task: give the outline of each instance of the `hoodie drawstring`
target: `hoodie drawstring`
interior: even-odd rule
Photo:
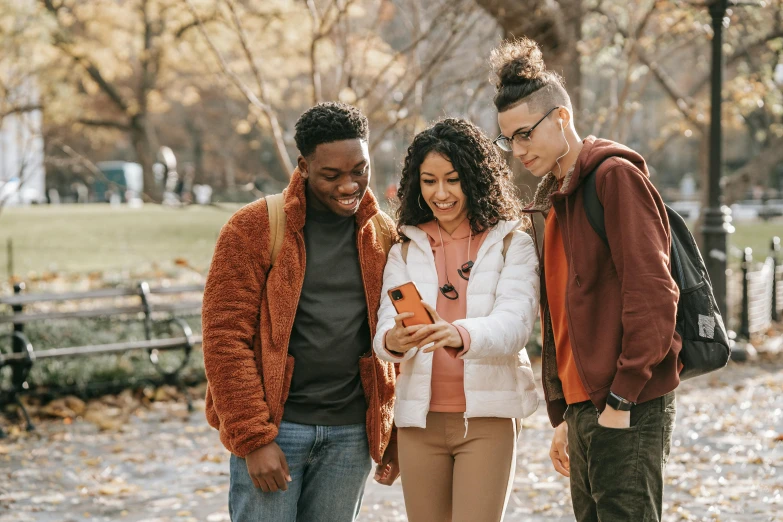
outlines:
[[[468,420],[467,413],[465,413],[464,418],[465,431],[464,434],[463,438],[467,438],[468,428]]]

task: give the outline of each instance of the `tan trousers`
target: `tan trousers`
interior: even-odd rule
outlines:
[[[466,436],[463,413],[449,413],[429,412],[425,428],[398,428],[398,446],[403,492],[409,522],[501,522],[507,504],[514,477],[517,431],[515,419],[491,418],[470,418]]]

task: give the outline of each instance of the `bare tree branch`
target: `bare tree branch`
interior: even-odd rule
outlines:
[[[770,33],[758,38],[751,42],[741,47],[726,58],[725,64],[727,67],[740,61],[746,56],[765,47],[771,41],[778,39],[783,38],[783,31],[779,28]],[[711,78],[711,74],[707,74],[695,83],[690,92],[689,97],[696,96],[699,92],[710,84]]]
[[[21,114],[34,111],[43,110],[43,105],[39,104],[25,104],[27,105],[14,106],[10,108],[0,112],[0,123],[6,117],[15,114]]]
[[[310,60],[310,73],[313,92],[313,104],[316,104],[323,100],[323,96],[320,73],[318,70],[316,53],[318,44],[321,40],[327,38],[338,24],[344,17],[354,0],[346,0],[342,5],[336,0],[327,7],[325,14],[321,16],[316,7],[314,0],[307,0],[306,3],[310,15],[313,28],[312,33],[309,56]],[[333,6],[337,12],[331,22],[328,18]]]
[[[635,51],[640,63],[648,67],[648,68],[661,86],[666,94],[670,97],[681,114],[702,134],[706,132],[706,127],[692,111],[691,107],[695,106],[695,102],[688,96],[680,91],[676,83],[663,68],[660,64],[648,56],[636,40],[634,44]],[[610,13],[598,6],[595,11],[605,16],[612,24],[617,32],[624,38],[629,39],[629,32],[619,24],[614,16]]]
[[[397,51],[378,73],[368,87],[361,94],[357,94],[357,102],[365,99],[372,93],[373,93],[386,74],[396,62],[404,56],[416,50],[423,41],[442,24],[447,20],[446,13],[453,8],[450,2],[444,2],[441,8],[433,18],[433,21],[426,31],[422,31],[417,37],[401,50]]]
[[[188,32],[192,29],[198,27],[199,21],[195,19],[185,24],[184,24],[176,30],[174,32],[174,36],[177,40],[181,38]],[[202,23],[206,24],[220,19],[217,13],[212,14],[204,17],[203,16]]]
[[[463,41],[470,32],[469,30],[462,31],[466,26],[472,27],[471,21],[476,17],[472,16],[466,16],[461,23],[457,23],[453,24],[450,32],[442,44],[432,55],[431,59],[421,68],[419,73],[410,85],[397,105],[398,110],[404,106],[415,91],[417,84],[426,78],[431,77],[440,65],[448,60],[461,41]],[[379,133],[371,147],[371,153],[375,151],[387,134],[399,124],[398,120],[394,119]],[[370,113],[374,112],[379,108],[376,106]]]
[[[261,99],[254,93],[230,67],[207,32],[191,0],[185,0],[189,10],[198,23],[199,30],[218,62],[223,72],[240,91],[251,104],[259,109],[265,116],[272,130],[278,160],[286,173],[293,173],[294,166],[286,149],[281,128],[276,113],[268,102],[265,95],[265,82],[255,64],[252,54],[247,46],[246,38],[238,17],[234,13],[234,23],[237,30],[247,59],[254,73],[256,81],[259,86]],[[233,1],[228,0],[230,8],[234,6]]]
[[[81,118],[77,120],[80,124],[97,127],[103,127],[112,128],[124,131],[130,131],[131,127],[129,124],[112,120],[105,120],[85,118]]]

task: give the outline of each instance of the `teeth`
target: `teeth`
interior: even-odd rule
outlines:
[[[356,196],[352,198],[348,199],[338,199],[338,202],[339,200],[341,204],[346,205],[353,205],[357,200]]]
[[[434,201],[435,206],[436,206],[441,209],[447,209],[451,208],[456,205],[456,202],[454,202],[446,204],[435,202]]]

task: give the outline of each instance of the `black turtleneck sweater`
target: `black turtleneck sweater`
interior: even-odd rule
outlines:
[[[338,425],[365,423],[366,403],[359,373],[359,358],[371,349],[371,342],[366,300],[356,241],[356,222],[354,216],[345,218],[328,211],[318,211],[308,207],[304,229],[306,260],[305,277],[289,344],[289,353],[296,360],[289,394],[284,407],[283,420],[307,425]]]

